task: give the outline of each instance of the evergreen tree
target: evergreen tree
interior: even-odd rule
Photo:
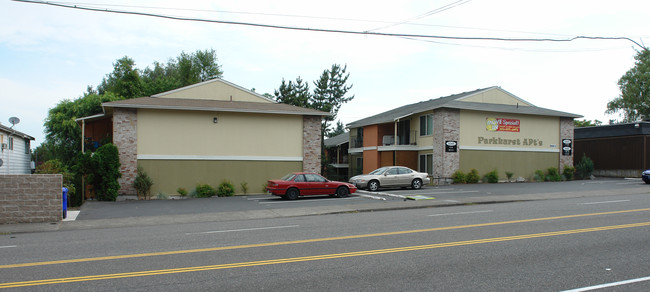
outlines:
[[[625,122],[631,122],[640,120],[650,118],[650,50],[644,48],[635,55],[635,66],[629,70],[619,79],[618,84],[621,91],[621,95],[608,103],[606,113],[610,114],[619,112],[623,113]]]

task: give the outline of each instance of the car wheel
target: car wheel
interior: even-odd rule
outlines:
[[[298,189],[294,188],[290,188],[292,189],[287,190],[286,195],[285,194],[286,199],[290,200],[294,200],[298,198],[299,197],[299,193]]]
[[[379,188],[379,181],[375,180],[373,180],[368,183],[368,187],[367,187],[369,191],[373,191],[374,192],[378,190]]]
[[[349,194],[349,190],[347,188],[342,186],[343,187],[339,187],[336,191],[336,196],[340,198],[343,198],[348,196]]]
[[[411,184],[411,187],[414,189],[418,189],[422,188],[422,180],[420,179],[414,179]]]

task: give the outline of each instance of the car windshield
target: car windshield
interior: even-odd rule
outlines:
[[[377,169],[369,173],[369,174],[374,175],[378,175],[383,173],[387,169],[386,167],[382,167],[382,168]]]
[[[289,174],[288,174],[282,177],[280,180],[289,181],[291,181],[295,175],[296,174],[291,173]]]

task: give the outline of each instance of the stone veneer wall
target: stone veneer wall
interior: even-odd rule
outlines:
[[[321,116],[303,116],[303,171],[321,173],[321,141],[322,137],[321,128]]]
[[[460,163],[459,154],[460,150],[457,152],[445,152],[445,141],[459,141],[460,127],[460,110],[456,109],[448,109],[445,108],[434,111],[433,117],[434,121],[433,137],[434,135],[433,148],[433,174],[434,178],[451,178],[452,174],[459,168]]]
[[[0,224],[31,223],[56,222],[62,220],[62,175],[58,174],[45,174],[41,175],[0,175]]]
[[[133,183],[137,174],[137,109],[129,109],[115,108],[113,115],[113,142],[117,147],[119,152],[120,168],[120,172],[122,176],[118,181],[120,185],[119,195],[135,195],[136,193]]]
[[[560,118],[560,139],[559,143],[560,157],[559,165],[560,164],[559,170],[562,174],[565,165],[573,166],[574,162],[573,155],[574,151],[572,149],[572,155],[567,155],[569,156],[562,155],[562,139],[572,139],[572,146],[575,150],[574,127],[573,118]]]

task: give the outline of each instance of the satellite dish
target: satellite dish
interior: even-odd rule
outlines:
[[[9,119],[9,123],[13,124],[12,125],[12,126],[17,124],[20,123],[20,119],[16,117],[10,117]]]

